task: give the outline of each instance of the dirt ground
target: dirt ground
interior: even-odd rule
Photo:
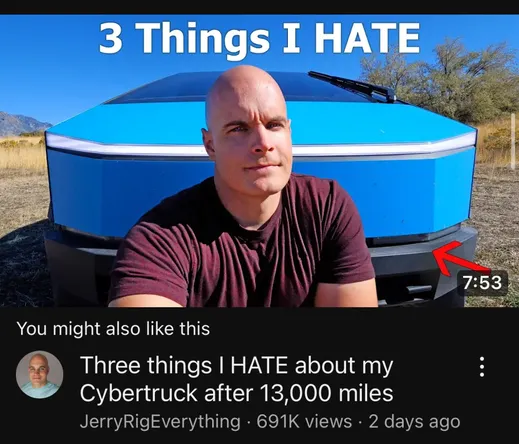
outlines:
[[[48,224],[46,219],[49,202],[49,196],[47,176],[39,174],[28,174],[0,169],[0,306],[53,306],[49,276],[46,266],[46,260],[43,242],[43,234]]]
[[[476,228],[479,232],[479,236],[475,259],[477,263],[496,270],[507,270],[510,281],[510,285],[507,297],[501,298],[472,298],[469,302],[470,306],[492,306],[519,307],[519,169],[513,170],[509,167],[496,168],[484,166],[478,166],[474,182],[472,206],[472,216],[468,224]]]
[[[42,235],[48,225],[46,219],[49,200],[47,175],[22,173],[6,170],[0,170],[0,306],[27,306],[40,307],[53,305],[49,275],[46,266],[46,260]],[[478,166],[474,184],[472,218],[468,224],[478,229],[480,234],[476,256],[476,261],[491,268],[507,270],[512,281],[508,297],[496,299],[473,298],[467,302],[469,306],[519,307],[519,170]]]

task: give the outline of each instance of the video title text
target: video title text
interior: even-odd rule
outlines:
[[[375,52],[388,53],[390,46],[390,37],[396,37],[398,41],[398,52],[403,53],[420,53],[420,48],[415,44],[419,37],[420,24],[411,22],[353,23],[350,27],[338,22],[327,24],[319,22],[310,30],[303,30],[299,22],[282,23],[285,36],[285,41],[282,47],[283,54],[298,54],[309,51],[319,54],[330,52],[334,54],[346,54],[358,51],[368,54]],[[136,22],[131,32],[136,32],[143,53],[150,54],[154,52],[182,54],[221,54],[225,52],[227,61],[240,62],[249,54],[265,54],[272,49],[269,29],[232,29],[224,32],[216,28],[208,29],[199,29],[195,21],[189,21],[186,28],[180,28],[168,21],[161,22]],[[99,26],[104,40],[99,44],[99,51],[104,54],[116,54],[124,49],[127,41],[134,45],[135,39],[126,39],[127,31],[117,22],[104,22]],[[300,35],[304,32],[314,32],[314,47],[302,48]]]

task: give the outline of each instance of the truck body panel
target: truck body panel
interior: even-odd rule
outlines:
[[[407,158],[403,156],[380,160],[363,158],[339,160],[295,160],[293,168],[295,172],[334,178],[349,192],[356,204],[362,217],[367,237],[401,236],[436,232],[466,220],[469,215],[475,147],[469,147],[440,157]],[[54,217],[54,222],[82,232],[105,237],[123,237],[141,215],[164,198],[201,181],[213,173],[213,163],[206,160],[148,160],[144,158],[117,160],[88,157],[49,149],[48,157]]]

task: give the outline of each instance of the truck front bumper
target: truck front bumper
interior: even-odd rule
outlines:
[[[446,276],[440,273],[439,267],[432,251],[456,240],[462,244],[449,252],[453,255],[472,261],[475,255],[478,233],[474,228],[461,226],[458,230],[431,241],[400,245],[374,248],[370,249],[377,277],[377,289],[381,306],[395,307],[408,306],[438,306],[461,307],[465,306],[465,298],[457,282],[457,273],[463,268],[453,263],[446,263],[450,276]]]
[[[467,227],[462,227],[456,231],[435,240],[401,245],[370,248],[372,259],[377,277],[377,289],[381,307],[424,306],[464,306],[464,297],[459,295],[457,289],[457,273],[460,267],[452,263],[447,264],[450,272],[450,277],[441,274],[432,251],[454,240],[462,244],[450,253],[469,260],[473,260],[477,241],[477,230]],[[45,246],[55,302],[59,306],[106,306],[113,262],[117,252],[117,246],[65,231],[50,231],[45,234]]]
[[[117,246],[108,244],[103,241],[61,230],[55,230],[45,233],[44,239],[47,259],[53,290],[54,301],[57,306],[106,306],[112,268],[117,251]]]

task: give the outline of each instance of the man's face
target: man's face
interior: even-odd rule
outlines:
[[[215,161],[216,172],[228,187],[239,193],[250,196],[266,196],[280,192],[288,181],[292,167],[292,147],[290,123],[286,115],[286,105],[277,85],[262,81],[255,84],[236,85],[232,90],[225,90],[217,95],[212,105],[210,132],[204,131],[204,143],[211,159]]]
[[[44,386],[47,382],[47,377],[49,370],[47,362],[41,357],[38,356],[31,359],[29,366],[29,377],[30,381],[34,387],[40,387]]]

